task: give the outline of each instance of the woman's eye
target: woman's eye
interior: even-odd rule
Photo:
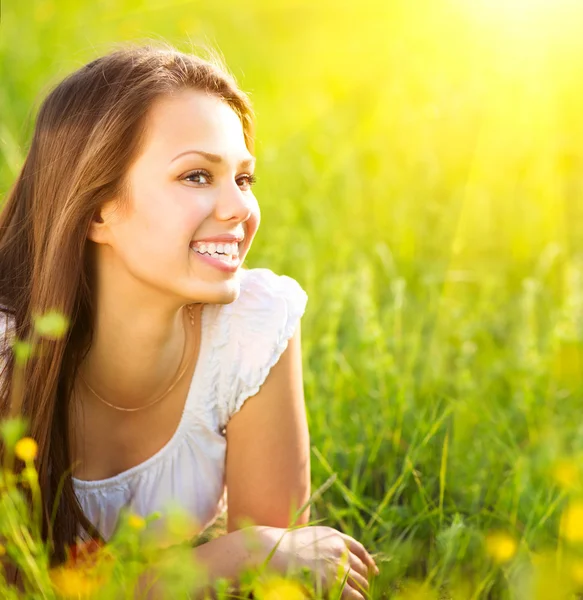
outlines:
[[[240,178],[239,178],[238,182],[243,182],[244,188],[246,190],[250,189],[256,182],[256,176],[249,174],[250,175],[245,175]]]
[[[203,171],[195,171],[188,174],[184,179],[191,182],[196,183],[210,183],[211,177],[207,172]],[[197,180],[197,178],[202,178],[204,181]]]
[[[184,177],[184,180],[194,183],[197,183],[202,185],[211,183],[213,179],[209,172],[199,170],[191,172]],[[249,190],[252,185],[256,182],[256,177],[251,174],[240,176],[237,180],[238,185],[245,191]]]

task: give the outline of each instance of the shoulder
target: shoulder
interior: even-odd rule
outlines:
[[[231,416],[238,410],[246,398],[257,393],[273,365],[277,363],[298,326],[307,306],[308,295],[296,280],[286,275],[279,275],[268,269],[256,268],[241,271],[240,296],[232,303],[221,306],[217,319],[214,342],[218,346],[215,358],[217,367],[219,416],[222,426],[226,425]]]
[[[286,275],[279,275],[267,268],[256,268],[254,269],[243,269],[241,273],[240,294],[235,301],[222,307],[222,311],[225,317],[234,321],[236,325],[245,329],[251,327],[258,326],[263,329],[277,323],[271,319],[266,323],[264,319],[267,313],[273,313],[273,317],[280,322],[282,316],[302,315],[305,310],[307,302],[307,294],[296,280]],[[260,320],[256,321],[259,316]]]

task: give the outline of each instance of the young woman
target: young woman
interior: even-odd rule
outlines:
[[[265,557],[290,523],[291,512],[306,502],[310,491],[309,440],[303,395],[299,323],[308,298],[297,282],[266,269],[242,268],[259,225],[260,211],[254,195],[253,116],[248,98],[222,66],[169,48],[125,47],[86,65],[62,81],[42,103],[28,156],[0,214],[0,301],[5,318],[2,414],[11,413],[12,335],[24,340],[31,333],[34,315],[57,309],[71,320],[66,337],[57,340],[41,339],[35,357],[27,364],[20,412],[28,419],[31,435],[39,445],[38,469],[47,515],[51,512],[62,476],[73,465],[73,472],[66,477],[53,528],[45,521],[44,535],[53,539],[57,561],[78,535],[110,537],[123,506],[144,517],[177,501],[205,528],[227,509],[227,534],[193,549],[193,558],[208,567],[210,579],[236,576],[244,567]],[[367,551],[351,537],[328,527],[308,527],[286,533],[272,563],[283,572],[291,561],[311,569],[327,584],[348,547],[349,577],[344,598],[362,598],[369,573],[377,568]],[[246,552],[242,533],[250,521],[263,544],[256,554]],[[298,522],[309,521],[305,510]]]

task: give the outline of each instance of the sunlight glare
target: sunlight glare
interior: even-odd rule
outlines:
[[[498,19],[502,21],[508,21],[515,25],[531,26],[531,25],[544,23],[547,18],[555,19],[566,11],[567,13],[574,9],[579,7],[579,3],[574,0],[475,0],[474,7],[485,16]]]

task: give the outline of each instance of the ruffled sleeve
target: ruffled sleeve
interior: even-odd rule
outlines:
[[[214,358],[221,363],[218,373],[217,398],[220,429],[224,428],[232,416],[239,411],[246,399],[256,394],[265,380],[272,366],[276,364],[294,333],[306,308],[307,295],[297,281],[285,275],[278,275],[268,269],[258,268],[242,271],[240,295],[234,302],[222,307],[218,335],[220,350]]]

